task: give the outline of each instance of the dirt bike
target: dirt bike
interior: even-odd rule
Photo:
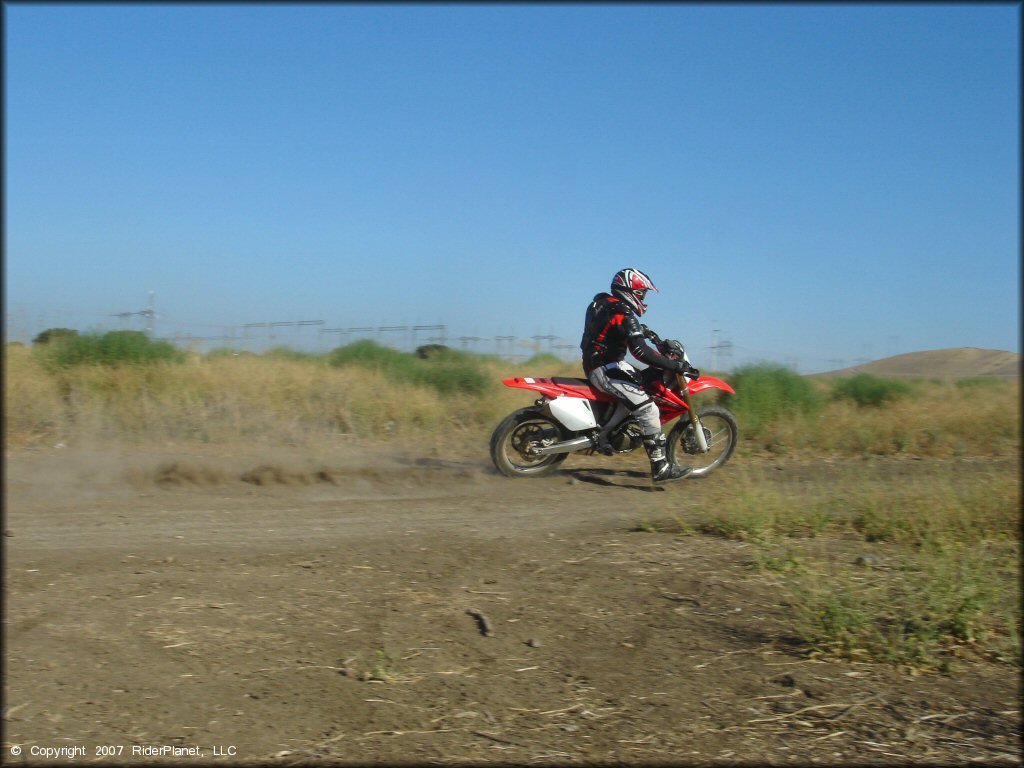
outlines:
[[[587,379],[562,377],[544,378],[515,377],[502,380],[506,386],[536,391],[541,395],[532,406],[515,411],[503,420],[493,432],[490,443],[491,458],[496,468],[507,477],[538,476],[552,471],[573,452],[598,453],[605,455],[626,454],[643,447],[643,437],[638,423],[630,416],[627,407],[610,395],[593,387]],[[639,372],[644,386],[659,408],[662,426],[683,415],[668,434],[667,454],[668,460],[693,469],[688,478],[704,477],[727,462],[735,450],[739,434],[738,422],[728,409],[718,404],[696,408],[691,405],[691,396],[710,389],[736,394],[726,382],[712,376],[700,375],[694,378],[652,366]],[[645,334],[664,356],[689,362],[683,347],[677,340],[662,340],[645,327]]]

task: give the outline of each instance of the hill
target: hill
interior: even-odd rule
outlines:
[[[908,353],[833,371],[815,374],[820,377],[844,377],[863,373],[886,378],[934,378],[941,379],[986,378],[1013,379],[1020,377],[1022,357],[1018,352],[972,348],[952,348]]]

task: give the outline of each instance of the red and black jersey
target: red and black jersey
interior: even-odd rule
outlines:
[[[619,299],[607,293],[598,293],[587,308],[582,344],[584,371],[588,374],[596,368],[624,360],[628,351],[641,362],[661,368],[672,368],[673,362],[646,344],[642,327],[631,307]]]

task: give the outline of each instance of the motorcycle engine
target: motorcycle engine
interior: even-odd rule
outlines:
[[[630,421],[614,429],[609,437],[609,443],[616,452],[621,453],[626,453],[635,450],[643,445],[643,437],[639,427],[636,422]]]

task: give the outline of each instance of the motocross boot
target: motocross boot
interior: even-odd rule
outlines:
[[[662,432],[657,435],[644,438],[644,445],[651,463],[652,482],[662,482],[680,479],[684,478],[692,472],[692,468],[679,466],[668,461],[665,449],[668,440]]]

